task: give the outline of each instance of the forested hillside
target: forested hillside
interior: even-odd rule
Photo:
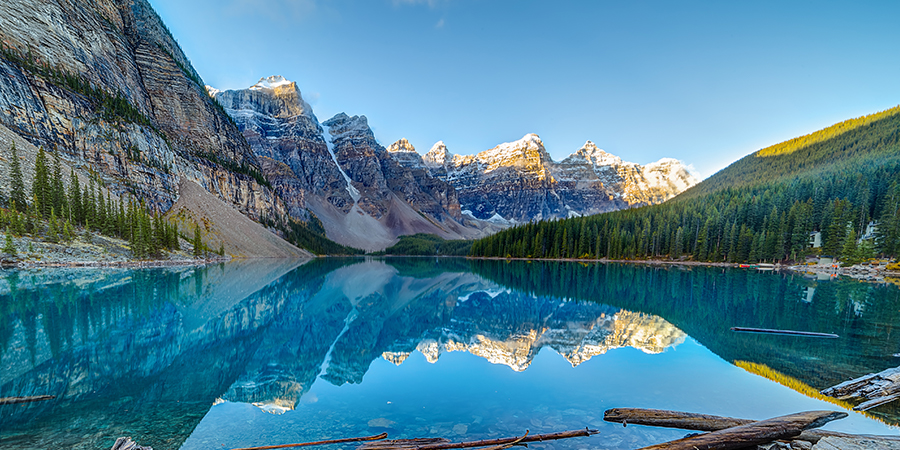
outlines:
[[[879,113],[843,122],[817,132],[760,150],[740,160],[669,202],[658,205],[579,218],[526,224],[475,242],[470,254],[474,256],[545,258],[665,258],[704,261],[749,262],[798,260],[810,253],[840,257],[850,262],[881,254],[895,257],[900,251],[900,221],[897,213],[900,206],[900,106]],[[822,246],[816,250],[808,248],[812,232],[821,232]],[[860,241],[870,221],[878,224],[874,237]]]

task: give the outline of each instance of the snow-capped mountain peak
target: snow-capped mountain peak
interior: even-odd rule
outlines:
[[[592,141],[588,140],[580,149],[561,162],[565,164],[581,163],[585,161],[595,167],[610,166],[629,165],[634,163],[625,162],[619,157],[609,153],[597,147]]]
[[[207,93],[210,97],[215,98],[217,94],[221,92],[222,91],[206,84],[205,88],[207,92]]]
[[[274,89],[280,87],[290,85],[295,83],[286,79],[280,75],[272,75],[274,76],[265,77],[261,78],[257,83],[249,88],[251,90],[270,89]]]
[[[390,145],[387,150],[391,158],[399,162],[401,165],[412,168],[420,168],[424,165],[424,161],[421,155],[419,155],[413,145],[409,143],[407,139],[402,138]]]
[[[454,155],[448,151],[447,147],[443,141],[439,141],[432,146],[432,147],[423,157],[425,164],[431,167],[445,166],[448,162],[452,161]]]
[[[388,147],[388,152],[393,153],[403,152],[406,153],[416,153],[416,150],[414,146],[408,142],[407,138],[402,138],[397,141]]]
[[[503,167],[515,166],[520,167],[524,167],[528,170],[542,170],[546,162],[552,162],[550,157],[544,147],[543,143],[538,135],[531,133],[516,141],[501,144],[489,150],[487,150],[475,155],[475,159],[485,164],[488,171]]]

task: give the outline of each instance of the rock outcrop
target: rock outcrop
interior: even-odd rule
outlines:
[[[167,211],[176,200],[180,181],[191,180],[251,217],[283,215],[284,207],[273,191],[261,185],[260,163],[230,118],[207,95],[200,78],[147,0],[96,0],[86,3],[13,0],[0,3],[0,40],[3,44],[0,67],[0,122],[35,145],[60,152],[64,159],[74,165],[88,167],[118,193],[129,191],[147,200],[152,207]]]

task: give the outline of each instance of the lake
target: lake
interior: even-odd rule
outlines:
[[[388,433],[391,438],[442,437],[460,441],[593,428],[601,434],[529,446],[533,448],[583,449],[588,448],[631,449],[682,437],[686,431],[603,423],[603,411],[615,407],[646,407],[759,419],[811,409],[845,409],[804,394],[860,375],[900,366],[900,289],[896,286],[798,274],[722,268],[561,262],[485,261],[447,258],[319,259],[304,263],[282,260],[241,261],[211,266],[143,269],[42,269],[0,271],[0,396],[56,395],[52,401],[0,406],[0,449],[85,448],[107,450],[120,435],[155,449],[218,449],[281,444]],[[899,407],[890,404],[828,424],[827,429],[857,433],[898,434]],[[734,333],[732,326],[838,333],[838,339]]]

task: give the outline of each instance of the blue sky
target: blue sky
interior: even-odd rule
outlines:
[[[207,84],[220,89],[246,88],[264,76],[279,74],[296,82],[321,122],[340,112],[367,116],[378,140],[385,146],[404,136],[423,154],[439,139],[454,153],[470,154],[537,132],[554,159],[560,160],[589,141],[627,160],[645,164],[663,157],[680,158],[706,177],[752,151],[854,117],[900,105],[900,2],[756,1],[751,2],[432,0],[150,0]]]

